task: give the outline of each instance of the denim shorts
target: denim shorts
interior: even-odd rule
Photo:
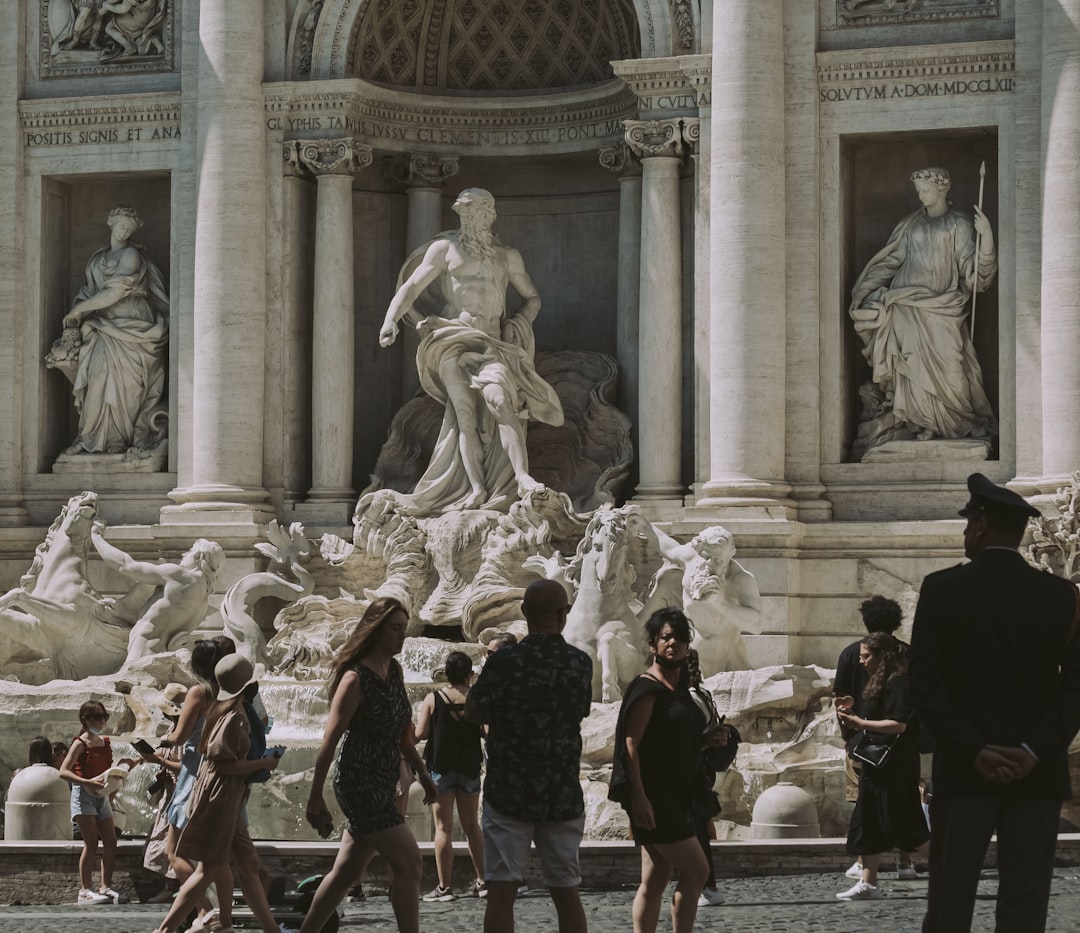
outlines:
[[[480,775],[474,778],[466,776],[457,771],[449,771],[441,773],[431,769],[430,774],[439,795],[455,791],[459,791],[467,795],[475,795],[480,793],[481,787],[481,780]]]
[[[82,785],[73,785],[71,789],[71,802],[70,811],[73,818],[82,815],[93,816],[100,820],[113,819],[113,813],[107,796],[100,796],[93,794]]]

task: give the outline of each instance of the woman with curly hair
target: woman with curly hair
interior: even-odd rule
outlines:
[[[329,685],[330,712],[317,757],[306,812],[308,822],[325,838],[333,831],[332,817],[324,799],[324,785],[340,739],[344,738],[334,773],[334,793],[348,823],[335,864],[319,886],[299,933],[319,933],[375,851],[380,854],[392,872],[391,902],[400,933],[419,933],[419,909],[421,858],[416,841],[394,803],[402,754],[413,768],[425,790],[425,803],[433,802],[438,792],[412,741],[411,707],[405,689],[402,668],[395,658],[403,647],[409,614],[398,600],[380,596],[370,604],[353,632],[334,658]]]
[[[929,836],[920,801],[918,786],[920,761],[916,729],[908,729],[914,714],[909,697],[906,663],[897,640],[886,632],[873,632],[860,642],[860,663],[869,676],[855,711],[839,710],[838,715],[843,726],[884,737],[895,736],[893,749],[882,767],[865,764],[860,772],[858,798],[850,821],[847,846],[848,852],[861,857],[862,876],[852,888],[837,895],[840,900],[861,900],[881,898],[877,877],[880,854],[896,848],[910,852],[925,843]]]
[[[655,611],[645,624],[645,636],[653,657],[649,668],[630,683],[623,697],[616,729],[616,749],[609,795],[627,810],[634,841],[641,847],[641,880],[632,906],[633,933],[655,933],[666,887],[677,869],[679,880],[670,904],[673,933],[688,933],[693,929],[699,900],[709,873],[709,866],[697,836],[692,816],[695,792],[699,783],[699,753],[708,719],[690,695],[686,659],[693,632],[689,620],[681,610],[670,608]]]

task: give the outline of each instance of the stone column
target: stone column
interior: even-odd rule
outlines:
[[[287,506],[303,505],[311,480],[311,402],[313,362],[310,347],[313,326],[314,260],[315,229],[312,202],[316,196],[312,177],[299,155],[306,142],[286,139],[283,143],[283,225],[286,248],[283,252],[282,289],[283,301],[282,324],[282,377],[286,382],[280,394],[283,400],[281,418],[283,498]]]
[[[25,167],[24,136],[12,130],[19,125],[19,100],[23,97],[25,86],[24,54],[28,42],[26,20],[19,11],[0,35],[0,86],[6,90],[0,98],[0,121],[9,131],[0,135],[0,331],[5,337],[0,343],[0,527],[26,526],[30,518],[23,500],[23,397],[29,386],[31,372],[45,373],[40,355],[44,352],[40,338],[35,337],[28,313],[24,270],[35,267],[37,256],[30,262],[24,242],[27,227],[26,204],[28,186],[24,176]],[[41,353],[27,351],[28,347],[40,349]]]
[[[617,328],[616,355],[619,367],[619,406],[630,417],[635,420],[638,414],[639,368],[638,357],[641,236],[642,182],[642,166],[625,142],[602,150],[599,155],[600,164],[616,175],[619,181],[619,228],[617,274]]]
[[[1044,0],[1042,43],[1042,148],[1043,152],[1041,330],[1043,480],[1038,484],[1044,493],[1069,482],[1069,475],[1080,468],[1080,367],[1077,353],[1080,346],[1080,167],[1076,157],[1080,141],[1080,0]]]
[[[459,172],[459,158],[455,156],[443,156],[433,153],[415,153],[390,160],[387,164],[387,176],[406,190],[408,208],[406,238],[406,255],[437,236],[443,230],[442,217],[442,197],[444,184]],[[420,338],[413,326],[404,326],[399,339],[395,344],[401,360],[403,399],[408,400],[420,390],[420,382],[415,363]],[[407,325],[418,323],[419,315],[410,310],[405,319]]]
[[[199,12],[197,143],[197,192],[194,265],[192,484],[169,494],[179,504],[162,508],[162,522],[261,523],[271,517],[262,483],[265,358],[266,269],[266,163],[262,90],[264,5],[262,0],[203,0]]]
[[[679,175],[684,149],[697,130],[697,118],[624,122],[626,143],[643,162],[639,305],[639,384],[649,384],[648,398],[638,398],[638,452],[639,480],[634,499],[681,502],[686,487],[681,478],[682,454],[682,272]]]
[[[312,485],[307,498],[329,505],[345,521],[357,496],[351,485],[353,451],[355,314],[354,297],[352,180],[357,170],[372,163],[372,150],[350,138],[308,141],[300,146],[300,161],[317,178],[312,346]]]
[[[783,3],[776,0],[754,3],[726,0],[714,13],[711,126],[710,245],[710,480],[703,485],[698,506],[789,506],[789,486],[784,483],[785,429],[785,349],[786,317],[784,71],[783,66]]]
[[[406,240],[406,251],[410,252],[436,236],[443,229],[441,203],[444,184],[459,172],[459,156],[443,156],[433,153],[416,153],[391,160],[387,166],[387,177],[406,189],[408,208]]]

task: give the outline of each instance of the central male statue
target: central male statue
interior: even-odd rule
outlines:
[[[424,391],[446,406],[440,433],[430,464],[411,495],[401,497],[407,510],[419,515],[476,508],[504,509],[526,493],[543,487],[529,473],[524,431],[529,418],[556,426],[563,424],[562,407],[554,389],[535,372],[532,324],[540,310],[540,297],[518,251],[504,245],[491,231],[496,215],[493,195],[481,188],[463,190],[452,207],[461,219],[460,231],[444,233],[414,253],[406,262],[380,332],[380,346],[393,344],[402,318],[416,313],[414,305],[430,284],[437,286],[443,309],[421,319],[417,327],[421,335],[416,364]],[[506,314],[506,285],[511,284],[524,301],[513,314]]]

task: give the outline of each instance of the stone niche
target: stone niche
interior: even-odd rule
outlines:
[[[844,397],[839,407],[846,462],[859,461],[858,452],[853,450],[859,426],[860,389],[870,378],[870,368],[862,354],[862,344],[848,312],[853,286],[868,262],[884,247],[898,222],[921,206],[910,177],[914,171],[932,166],[946,168],[951,176],[950,202],[970,217],[979,198],[980,163],[987,163],[982,206],[991,223],[1000,259],[1002,235],[998,193],[998,140],[996,127],[939,131],[845,136],[841,141],[841,248],[840,253],[841,303],[835,312],[840,316],[842,381]],[[982,371],[984,388],[995,415],[1000,418],[999,393],[999,286],[996,278],[987,291],[978,293],[973,342]],[[988,459],[996,459],[998,446],[995,436]]]
[[[43,380],[42,407],[38,412],[37,473],[49,473],[59,454],[75,439],[79,421],[73,400],[72,385],[60,371],[46,367],[44,358],[62,331],[62,321],[86,279],[86,263],[97,250],[109,244],[110,230],[106,223],[109,212],[118,205],[136,209],[144,223],[131,239],[144,245],[165,279],[166,287],[171,287],[170,238],[171,215],[170,204],[171,180],[167,173],[116,174],[75,178],[53,177],[43,179],[42,206],[42,316],[34,359]],[[174,367],[170,359],[165,402],[174,397]]]

